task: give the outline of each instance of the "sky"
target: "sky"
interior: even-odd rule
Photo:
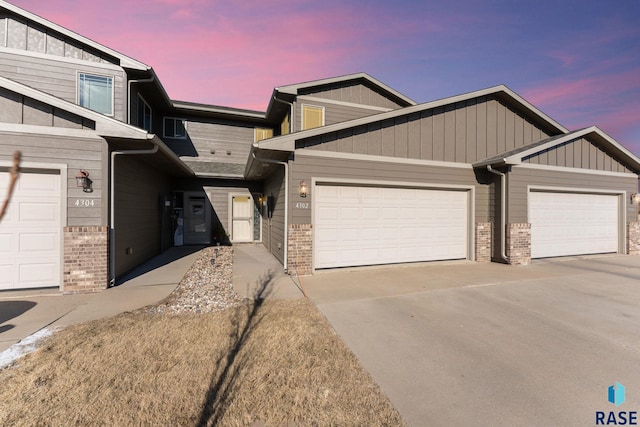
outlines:
[[[112,0],[107,4],[94,0],[8,0],[14,4],[153,67],[171,99],[265,111],[274,87],[360,72],[367,73],[414,100],[421,103],[504,84],[572,131],[595,125],[640,156],[640,0],[453,0],[447,1],[385,0],[260,0]]]

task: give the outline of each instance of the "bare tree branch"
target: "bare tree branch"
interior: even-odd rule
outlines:
[[[1,221],[6,212],[16,184],[19,174],[21,155],[21,151],[15,151],[13,155],[13,166],[9,169],[10,179],[6,197],[4,201],[0,210],[0,219]]]

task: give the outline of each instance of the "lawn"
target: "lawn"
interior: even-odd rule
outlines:
[[[259,300],[225,310],[202,314],[165,315],[142,310],[67,328],[53,335],[35,352],[19,360],[15,366],[0,371],[0,426],[36,425],[53,426],[94,425],[117,426],[140,425],[166,426],[245,425],[403,425],[400,416],[313,304],[306,300],[268,300]]]

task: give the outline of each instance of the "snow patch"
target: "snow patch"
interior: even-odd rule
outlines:
[[[36,350],[39,341],[53,334],[57,329],[46,327],[16,343],[4,351],[0,353],[0,369],[8,366],[21,357]]]

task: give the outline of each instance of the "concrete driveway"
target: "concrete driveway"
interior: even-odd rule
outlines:
[[[575,259],[540,261],[526,267],[461,262],[386,268],[322,272],[303,280],[307,292],[410,425],[508,426],[533,425],[596,426],[596,411],[640,411],[640,257],[615,255]],[[626,402],[617,408],[607,401],[607,388],[617,381],[626,386]]]

